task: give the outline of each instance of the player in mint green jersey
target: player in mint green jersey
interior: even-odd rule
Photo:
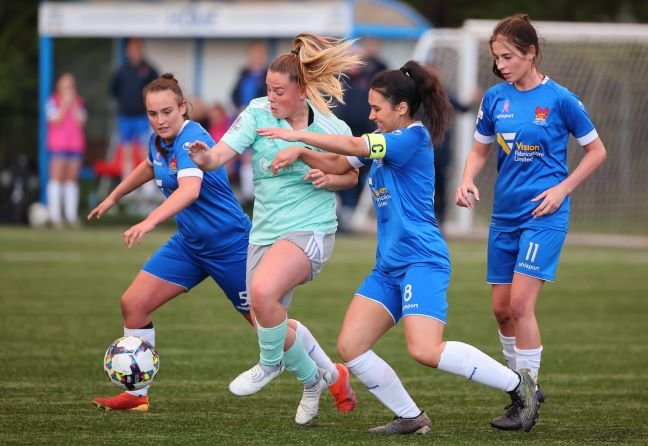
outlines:
[[[537,382],[543,348],[535,311],[536,302],[545,281],[553,281],[563,243],[567,232],[570,209],[569,194],[605,161],[606,150],[584,106],[575,95],[539,71],[538,60],[540,53],[537,33],[526,14],[518,14],[499,21],[490,39],[494,73],[505,81],[490,88],[484,95],[478,115],[472,150],[466,161],[463,179],[456,192],[456,202],[459,206],[473,208],[471,193],[478,201],[480,192],[473,182],[485,163],[492,143],[497,142],[498,176],[495,184],[494,203],[489,234],[487,280],[492,286],[492,307],[498,326],[505,359],[511,369],[528,368]],[[518,430],[522,426],[516,406],[508,406],[505,413],[491,422],[492,427],[504,430]],[[567,143],[571,133],[585,150],[585,155],[570,175],[567,164]]]
[[[121,307],[124,319],[124,336],[138,336],[156,346],[156,334],[152,319],[155,310],[191,289],[209,277],[215,281],[248,323],[253,324],[246,290],[247,252],[251,222],[234,197],[224,167],[206,173],[199,169],[189,157],[189,144],[199,139],[212,146],[215,142],[201,125],[189,119],[188,104],[178,82],[172,74],[166,73],[143,88],[143,95],[148,117],[153,133],[150,138],[148,157],[126,178],[89,214],[88,219],[99,218],[119,202],[122,197],[153,178],[166,200],[141,222],[124,232],[124,242],[130,247],[138,243],[162,221],[175,217],[178,230],[166,243],[155,252],[142,268],[121,298]],[[104,410],[145,412],[149,410],[149,386],[142,389],[124,392],[113,397],[100,397],[92,400],[95,405]],[[318,366],[335,370],[334,365],[307,328],[298,321],[292,319],[288,321],[291,332],[301,340]],[[354,407],[348,398],[342,398],[339,391],[338,410],[349,411]],[[344,377],[339,383],[348,382]]]
[[[438,141],[444,133],[450,110],[449,101],[438,79],[417,62],[409,61],[399,70],[383,71],[372,80],[368,96],[370,119],[376,122],[379,132],[356,137],[318,134],[279,128],[260,129],[259,134],[277,141],[297,141],[335,153],[347,155],[346,159],[325,157],[320,153],[301,147],[290,148],[279,153],[271,166],[278,172],[288,169],[298,159],[327,172],[341,173],[361,164],[370,165],[369,181],[377,220],[378,240],[375,266],[357,290],[345,316],[337,343],[338,351],[349,370],[396,416],[390,423],[368,430],[377,434],[425,434],[431,431],[431,421],[410,396],[392,368],[372,350],[373,345],[402,318],[408,352],[418,362],[509,393],[522,414],[525,431],[532,429],[538,415],[538,405],[532,380],[527,370],[512,371],[473,346],[460,342],[443,340],[448,305],[446,294],[450,278],[450,261],[447,246],[438,226],[434,212],[434,139]],[[421,111],[425,119],[422,123],[417,117]]]
[[[241,397],[257,392],[288,367],[305,386],[295,419],[298,424],[307,424],[318,415],[320,394],[328,387],[333,394],[340,411],[347,412],[356,407],[355,395],[350,385],[348,369],[341,363],[320,369],[305,349],[301,339],[288,329],[287,312],[295,287],[316,277],[332,252],[337,227],[335,190],[351,187],[357,183],[357,170],[341,175],[327,175],[300,162],[276,175],[271,171],[271,163],[278,151],[292,144],[269,140],[257,134],[258,128],[271,126],[304,130],[315,133],[351,135],[350,128],[331,113],[328,106],[332,99],[342,100],[343,91],[339,79],[344,70],[358,62],[357,56],[351,55],[348,49],[352,42],[318,36],[306,33],[295,37],[293,51],[276,58],[269,67],[266,79],[268,97],[254,99],[238,117],[220,141],[211,149],[201,140],[190,145],[190,156],[201,169],[208,171],[218,168],[251,146],[255,195],[253,222],[248,249],[247,272],[248,290],[257,330],[260,348],[260,362],[230,383],[230,392]]]

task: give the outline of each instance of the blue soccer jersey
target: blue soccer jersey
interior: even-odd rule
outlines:
[[[450,268],[450,260],[447,245],[438,227],[434,212],[434,153],[429,132],[421,123],[414,123],[408,127],[385,134],[374,134],[368,135],[372,149],[379,147],[379,151],[373,150],[372,160],[353,157],[348,158],[352,165],[358,167],[362,164],[371,164],[368,182],[372,195],[377,219],[378,239],[376,258],[376,266],[392,276],[399,276],[409,267],[415,264],[425,263]]]
[[[148,160],[154,169],[156,184],[167,198],[178,188],[178,178],[193,176],[203,178],[199,198],[177,214],[176,219],[178,230],[187,246],[195,253],[216,258],[224,256],[233,261],[240,260],[232,257],[232,252],[245,259],[245,250],[237,249],[242,242],[247,243],[251,222],[240,206],[233,193],[224,167],[208,172],[201,171],[189,156],[189,146],[193,141],[201,140],[211,147],[216,143],[205,129],[194,121],[185,121],[182,128],[172,145],[167,145],[160,139],[161,147],[167,151],[166,155],[159,153],[155,146],[155,134],[150,138]]]
[[[567,142],[571,132],[582,146],[589,144],[599,136],[582,103],[575,95],[546,76],[541,84],[529,91],[519,91],[510,83],[504,82],[490,88],[483,97],[477,120],[474,138],[481,143],[488,144],[496,141],[498,147],[497,178],[496,182],[491,227],[500,231],[509,231],[524,227],[546,227],[563,230],[568,229],[570,201],[568,196],[555,213],[533,219],[532,212],[541,202],[530,201],[546,190],[559,184],[568,176],[567,157]]]

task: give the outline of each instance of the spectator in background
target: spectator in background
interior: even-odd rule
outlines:
[[[195,96],[191,99],[190,106],[190,116],[192,121],[196,122],[202,126],[206,131],[209,126],[209,117],[207,108],[204,102],[200,96]]]
[[[208,114],[208,132],[212,137],[216,143],[220,140],[228,129],[232,122],[231,118],[223,105],[219,103],[215,103],[210,108]],[[240,157],[229,162],[225,165],[228,174],[228,178],[231,184],[239,183]],[[239,199],[239,201],[245,201],[240,199]]]
[[[364,53],[364,58],[367,64],[365,69],[370,79],[374,77],[378,73],[388,68],[386,64],[382,59],[380,55],[382,46],[381,41],[375,38],[364,38],[361,43]]]
[[[141,92],[147,84],[158,78],[158,71],[143,58],[143,41],[138,38],[132,38],[127,41],[125,49],[126,61],[112,77],[110,87],[110,92],[117,102],[117,127],[119,135],[119,144],[125,152],[122,174],[124,178],[134,169],[132,151],[136,145],[144,151],[142,158],[145,158],[145,149],[148,144],[148,138],[151,132]]]
[[[65,223],[73,227],[78,226],[78,215],[79,193],[78,177],[85,149],[85,138],[84,127],[87,115],[83,100],[77,93],[74,76],[70,73],[64,73],[58,78],[55,91],[50,97],[46,105],[46,116],[48,128],[46,141],[49,157],[49,180],[47,186],[47,198],[50,223],[56,228],[60,228]]]
[[[241,112],[249,103],[254,98],[266,96],[266,78],[268,61],[267,48],[264,42],[258,41],[252,43],[248,49],[247,59],[247,63],[240,71],[234,88],[231,93],[232,102],[236,108],[237,114]]]
[[[344,103],[337,103],[333,111],[338,118],[346,122],[354,136],[359,136],[376,131],[376,124],[368,118],[371,111],[367,100],[370,84],[377,66],[385,66],[377,58],[372,62],[368,62],[368,54],[363,46],[354,46],[350,50],[359,56],[365,65],[358,64],[351,67],[345,72],[347,77],[342,80],[345,86]],[[341,231],[352,230],[349,224],[363,189],[369,170],[369,166],[364,166],[359,169],[359,178],[356,186],[348,189],[338,191],[337,194],[340,200],[340,206],[338,210]]]
[[[268,63],[267,45],[261,41],[256,41],[249,46],[247,56],[247,63],[240,71],[234,88],[231,93],[232,104],[235,106],[237,115],[243,111],[252,99],[266,96],[266,79]],[[239,177],[240,193],[239,198],[242,203],[247,203],[253,201],[254,197],[253,174],[251,162],[251,150],[246,150],[236,159],[231,161],[228,166],[228,172],[235,174],[238,170]]]
[[[473,105],[479,101],[483,92],[480,88],[476,88],[468,104],[461,103],[454,93],[445,88],[447,94],[454,113],[451,117],[442,142],[438,150],[435,150],[434,162],[435,168],[435,199],[434,203],[435,213],[439,226],[446,222],[447,198],[448,182],[452,174],[453,160],[453,149],[454,119],[457,114],[468,112]],[[440,79],[442,78],[441,71],[437,65],[431,63],[424,66],[431,74]]]
[[[207,130],[214,140],[218,142],[228,129],[231,123],[231,119],[224,106],[219,103],[215,103],[210,108],[208,114],[208,126]]]

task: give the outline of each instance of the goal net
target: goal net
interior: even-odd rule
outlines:
[[[648,150],[644,145],[648,139],[648,125],[645,121],[648,116],[648,25],[535,22],[541,42],[541,71],[575,93],[585,105],[608,152],[607,162],[572,194],[571,229],[580,232],[592,232],[648,235]],[[469,112],[456,114],[453,127],[452,172],[448,186],[448,220],[444,226],[448,232],[467,233],[488,225],[491,210],[496,169],[496,151],[493,147],[487,164],[476,181],[481,193],[481,203],[472,211],[454,207],[454,191],[460,180],[465,160],[470,149],[479,99],[474,102],[475,90],[482,91],[501,81],[492,74],[492,58],[489,51],[488,40],[496,22],[487,20],[468,20],[461,29],[433,29],[423,35],[415,47],[414,58],[437,68],[447,88],[462,104],[475,103]],[[572,171],[585,153],[572,136],[568,148],[569,167]]]

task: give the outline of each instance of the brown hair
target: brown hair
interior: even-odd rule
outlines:
[[[530,52],[531,47],[535,48],[536,55],[534,59],[534,65],[538,66],[541,56],[539,41],[536,30],[532,24],[528,15],[524,13],[519,13],[512,16],[502,19],[495,27],[489,41],[489,45],[492,51],[492,43],[500,36],[502,37],[524,55]],[[504,79],[494,60],[492,70],[497,77]]]
[[[290,53],[278,56],[269,66],[269,71],[288,74],[291,80],[297,83],[300,88],[304,88],[314,107],[323,113],[330,114],[331,103],[335,100],[344,104],[343,91],[340,79],[348,68],[361,62],[359,57],[349,51],[349,47],[353,44],[355,40],[346,40],[320,36],[309,33],[300,33],[293,41],[293,49]]]
[[[164,73],[158,78],[152,81],[143,88],[143,99],[145,103],[147,95],[151,92],[170,91],[175,95],[177,101],[177,105],[180,106],[186,101],[179,83],[172,73]],[[160,136],[156,134],[154,142],[156,150],[166,156],[167,152],[162,146]],[[189,120],[189,113],[188,108],[182,116],[185,120]]]
[[[438,77],[425,68],[416,61],[410,60],[399,69],[382,71],[375,76],[371,83],[371,88],[384,96],[393,107],[402,102],[407,102],[410,118],[414,118],[422,105],[422,121],[428,129],[435,143],[441,142],[447,127],[452,108],[447,95]]]

